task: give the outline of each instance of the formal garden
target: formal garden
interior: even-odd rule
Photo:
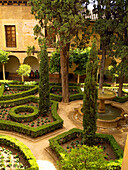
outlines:
[[[3,80],[0,80],[0,128],[1,132],[0,137],[0,169],[5,170],[17,169],[38,170],[40,167],[36,158],[38,153],[34,155],[26,144],[34,142],[29,147],[34,151],[36,141],[38,149],[38,144],[43,146],[49,142],[49,146],[45,149],[45,154],[51,156],[54,161],[55,166],[59,169],[66,170],[84,170],[88,169],[92,170],[113,169],[117,170],[121,169],[124,152],[122,148],[112,135],[103,133],[97,133],[97,128],[114,128],[117,130],[122,127],[127,127],[128,117],[128,112],[122,107],[120,108],[116,105],[127,104],[128,98],[128,86],[127,81],[128,65],[127,33],[125,25],[127,18],[121,13],[125,12],[126,1],[115,1],[108,5],[104,0],[102,6],[99,0],[94,6],[94,11],[99,17],[95,22],[95,32],[100,35],[101,52],[102,56],[100,60],[98,54],[97,37],[94,35],[91,47],[87,47],[90,38],[93,33],[88,30],[91,21],[88,16],[88,12],[87,7],[89,2],[83,1],[49,1],[42,1],[30,0],[28,4],[32,6],[31,12],[39,22],[34,28],[34,35],[38,42],[39,47],[38,56],[40,61],[39,76],[38,74],[39,82],[24,82],[24,77],[30,76],[31,69],[30,65],[24,64],[20,65],[16,73],[20,75],[22,81],[10,80],[5,80],[5,65],[8,61],[9,52],[0,50],[0,61],[3,71]],[[64,109],[62,115],[59,111],[61,103],[65,104],[65,108],[73,102],[81,99],[83,104],[80,109],[81,115],[81,129],[77,128],[77,124],[73,121],[73,117],[69,111]],[[116,107],[121,113],[112,120],[106,119],[103,121],[98,116],[98,114],[106,115],[106,103],[109,99],[111,107]],[[72,63],[77,64],[73,74],[77,75],[77,83],[69,83],[69,67],[72,67]],[[42,29],[47,27],[50,36],[54,33],[59,36],[57,44],[52,39],[52,35],[50,39],[43,36]],[[52,42],[56,50],[51,56],[50,64],[48,61],[48,55],[47,46],[49,42]],[[49,73],[58,72],[59,76],[58,83],[49,82]],[[109,66],[105,70],[105,61],[107,57],[111,60]],[[104,74],[110,78],[110,83],[104,83]],[[35,48],[34,46],[26,52],[29,55],[34,52]],[[73,123],[74,128],[65,126],[65,122]],[[80,75],[85,75],[84,83],[80,83]],[[19,139],[29,140],[25,143],[21,142]],[[77,114],[74,119],[79,122]],[[111,11],[112,16],[108,14],[107,10]],[[117,62],[116,58],[120,58],[120,62]],[[98,71],[99,70],[100,77],[98,81]],[[120,5],[124,11],[119,10]],[[116,14],[120,11],[120,17]],[[81,29],[81,37],[78,36]],[[117,82],[114,86],[111,84]],[[112,102],[116,103],[114,106]],[[69,115],[71,118],[69,122]],[[101,122],[103,122],[101,127]]]

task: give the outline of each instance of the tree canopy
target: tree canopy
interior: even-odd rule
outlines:
[[[68,80],[68,76],[69,56],[69,50],[72,43],[73,42],[79,42],[75,40],[77,39],[80,40],[79,33],[80,29],[81,30],[82,40],[84,40],[84,43],[80,43],[78,44],[83,44],[85,47],[85,43],[87,38],[84,33],[86,32],[89,25],[89,20],[86,16],[88,15],[87,5],[89,4],[89,0],[81,0],[83,1],[75,0],[47,0],[29,0],[29,4],[32,6],[31,10],[35,17],[39,22],[39,24],[34,27],[34,33],[36,37],[41,36],[45,36],[42,31],[42,28],[46,29],[47,27],[48,32],[52,34],[53,30],[56,35],[57,39],[57,45],[59,46],[61,59],[60,58],[61,66],[62,86],[62,98],[63,102],[67,102],[69,101]]]
[[[18,70],[15,71],[19,74],[18,75],[22,76],[22,81],[24,81],[24,77],[23,79],[24,76],[29,76],[30,72],[31,72],[31,68],[30,65],[26,64],[23,64],[19,66]]]
[[[8,61],[9,59],[8,54],[11,52],[8,52],[0,50],[0,63],[2,64],[3,72],[3,80],[5,80],[5,66],[4,66]]]

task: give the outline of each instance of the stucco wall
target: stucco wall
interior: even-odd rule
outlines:
[[[121,170],[128,170],[128,134],[127,137],[125,144],[124,154],[123,159],[122,166]]]

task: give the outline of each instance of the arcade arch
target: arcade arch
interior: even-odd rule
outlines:
[[[23,64],[27,64],[31,66],[31,69],[35,72],[37,70],[39,70],[39,62],[37,58],[32,56],[29,56],[25,58]]]
[[[16,73],[16,71],[19,67],[20,66],[20,62],[18,58],[16,56],[10,55],[9,58],[8,62],[5,64],[5,68],[6,72],[12,73]]]

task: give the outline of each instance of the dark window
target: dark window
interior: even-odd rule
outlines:
[[[10,25],[12,26],[5,26],[6,42],[6,47],[16,47],[16,29],[14,25]]]

